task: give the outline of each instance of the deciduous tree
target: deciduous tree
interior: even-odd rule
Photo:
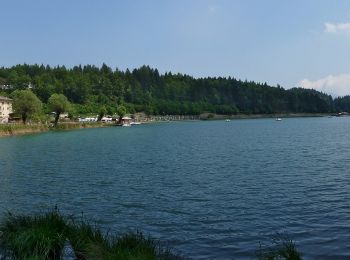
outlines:
[[[48,100],[48,107],[50,111],[55,113],[55,118],[54,125],[57,126],[58,121],[61,114],[65,112],[68,112],[70,108],[70,103],[67,98],[67,97],[62,94],[52,94],[50,98]]]
[[[119,105],[117,109],[117,113],[119,117],[118,123],[121,123],[122,119],[127,112],[125,106],[121,105]]]
[[[32,115],[41,111],[42,107],[42,103],[36,95],[30,90],[17,90],[12,93],[13,101],[13,108],[14,112],[20,115],[24,124],[26,124],[28,117]]]

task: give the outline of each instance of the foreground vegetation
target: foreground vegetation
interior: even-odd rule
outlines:
[[[98,113],[101,111],[111,115],[117,112],[118,106],[123,105],[128,113],[141,112],[156,115],[198,115],[205,112],[228,115],[237,114],[265,114],[288,113],[330,113],[344,111],[350,112],[350,97],[333,98],[329,95],[314,90],[298,88],[285,89],[280,86],[270,86],[265,83],[259,83],[248,81],[242,81],[231,77],[225,78],[219,77],[197,78],[188,75],[167,73],[161,74],[155,69],[145,66],[132,70],[121,71],[117,69],[113,69],[104,64],[100,67],[90,65],[67,68],[63,66],[52,67],[41,65],[29,65],[25,64],[6,68],[0,68],[0,86],[4,86],[2,95],[10,95],[13,91],[30,88],[44,104],[49,104],[50,97],[55,94],[64,94],[72,105],[72,110],[78,114]],[[44,109],[48,109],[49,105],[44,105]]]
[[[0,257],[9,257],[12,259],[60,259],[64,256],[66,257],[64,250],[68,244],[73,250],[72,256],[77,259],[97,259],[150,260],[157,259],[162,260],[171,259],[184,259],[175,254],[166,246],[162,246],[160,242],[145,236],[139,232],[116,235],[105,234],[99,228],[83,219],[78,221],[71,217],[63,216],[57,209],[49,212],[33,216],[16,216],[8,213],[5,218],[0,224],[0,248],[3,252],[0,251]],[[294,260],[302,260],[301,254],[297,250],[295,244],[291,239],[284,235],[276,235],[272,245],[264,247],[260,246],[256,253],[256,258],[260,260],[275,260],[279,259]]]
[[[273,237],[272,242],[272,244],[267,246],[263,246],[261,243],[260,246],[256,253],[256,257],[260,260],[277,260],[281,259],[290,260],[299,260],[303,259],[301,254],[297,249],[295,244],[291,238],[287,235],[285,234],[277,234]]]
[[[158,259],[180,259],[180,257],[174,254],[166,247],[162,247],[159,242],[145,236],[140,232],[124,234],[118,236],[104,234],[100,229],[83,220],[77,221],[71,218],[65,217],[56,210],[41,215],[33,216],[15,216],[9,213],[5,219],[0,225],[0,247],[4,249],[6,255],[15,259],[60,259],[62,256],[62,250],[68,240],[71,245],[77,259],[124,259],[129,260],[143,259],[147,260]]]

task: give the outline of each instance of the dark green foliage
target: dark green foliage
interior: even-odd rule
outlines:
[[[67,98],[67,97],[62,94],[59,94],[53,93],[48,100],[48,108],[50,111],[55,113],[55,120],[54,124],[56,127],[61,113],[68,112],[70,108],[70,104]]]
[[[101,106],[99,110],[98,119],[98,121],[102,121],[101,120],[107,112],[107,110],[105,106]]]
[[[198,115],[204,112],[229,115],[238,113],[247,114],[301,113],[327,113],[339,111],[350,111],[350,97],[334,99],[330,96],[314,90],[295,88],[287,90],[279,86],[273,87],[259,83],[238,80],[233,78],[211,77],[197,79],[188,75],[167,73],[160,75],[157,69],[153,69],[148,66],[143,66],[131,72],[127,70],[123,72],[117,69],[113,70],[104,63],[101,68],[92,65],[78,66],[68,69],[63,66],[54,67],[39,65],[29,65],[25,64],[7,68],[0,68],[1,81],[12,86],[11,91],[32,86],[34,92],[45,104],[52,94],[56,93],[65,95],[71,103],[75,104],[77,113],[98,113],[100,107],[105,106],[108,113],[115,112],[119,105],[124,104],[129,112],[136,112],[143,111],[149,114],[155,114],[164,115],[169,114]]]
[[[295,244],[292,239],[287,236],[288,235],[280,234],[276,234],[272,241],[272,245],[271,246],[263,247],[261,244],[259,249],[256,253],[257,258],[260,260],[301,260],[302,258],[301,254],[298,252]]]
[[[70,240],[78,258],[83,259],[126,259],[124,260],[133,259],[156,259],[159,254],[159,249],[157,244],[154,240],[145,238],[142,233],[131,233],[123,235],[120,237],[113,237],[105,235],[99,230],[84,222],[78,225],[72,225],[69,229],[71,233],[69,234]]]
[[[178,259],[182,259],[181,257],[174,254],[169,249],[161,247],[160,243],[150,238],[145,237],[141,232],[136,232],[124,234],[120,236],[108,236],[103,234],[99,229],[95,228],[90,224],[84,221],[79,224],[71,224],[69,230],[70,234],[68,235],[78,258],[81,259],[103,259],[144,260],[165,259],[163,260]]]
[[[340,112],[350,112],[350,96],[344,96],[346,97],[337,98],[334,100],[335,110],[335,111]]]
[[[118,105],[117,112],[117,113],[119,117],[118,122],[120,123],[122,119],[127,112],[125,106],[121,105],[119,107]]]
[[[59,259],[60,253],[66,239],[64,235],[66,228],[65,220],[55,211],[43,215],[33,216],[13,216],[12,214],[8,214],[6,219],[0,226],[1,235],[0,240],[0,246],[11,252],[16,259]]]
[[[83,222],[79,224],[72,223],[74,224],[70,224],[69,223],[70,227],[68,235],[76,254],[79,259],[91,259],[95,258],[97,259],[103,255],[101,254],[107,254],[105,251],[109,244],[107,237],[98,229],[94,228],[88,222]]]
[[[141,232],[129,233],[119,236],[113,236],[105,234],[99,229],[84,220],[77,222],[73,219],[64,217],[56,210],[37,216],[15,216],[9,213],[5,219],[0,225],[0,247],[6,250],[7,255],[17,259],[60,259],[60,254],[65,243],[68,239],[72,246],[78,259],[119,259],[132,260],[177,259],[181,259],[179,256],[175,255],[168,249],[160,246],[159,242],[144,236]]]

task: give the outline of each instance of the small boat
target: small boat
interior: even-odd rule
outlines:
[[[276,121],[282,121],[282,119],[280,118],[276,118]]]
[[[228,122],[232,121],[229,119],[224,120],[227,122]]]
[[[130,125],[141,125],[141,122],[131,122]]]

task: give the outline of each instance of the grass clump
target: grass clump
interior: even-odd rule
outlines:
[[[142,232],[133,232],[124,234],[120,236],[114,235],[103,234],[99,229],[84,221],[79,224],[70,224],[69,230],[70,234],[68,236],[78,258],[79,259],[112,259],[139,260],[166,259],[182,259],[179,257],[172,253],[171,250],[162,248],[158,242],[150,238],[145,237]]]
[[[27,125],[21,124],[0,124],[0,136],[5,136],[19,134],[33,133],[47,131],[48,129],[49,128],[45,125],[39,124],[25,124]]]
[[[260,244],[260,246],[256,253],[257,258],[260,260],[301,260],[302,258],[301,254],[298,251],[294,242],[291,238],[286,235],[282,234],[277,234],[273,237],[272,241],[272,245],[264,247]]]
[[[36,216],[15,216],[8,213],[5,219],[0,225],[0,248],[4,249],[7,255],[15,259],[60,259],[62,250],[66,241],[69,241],[73,249],[77,259],[112,259],[134,260],[173,259],[182,259],[169,250],[160,246],[160,243],[150,238],[147,238],[140,232],[129,233],[118,236],[105,234],[98,228],[83,220],[76,222],[71,218],[67,218],[61,215],[57,210]]]
[[[112,251],[117,255],[118,255],[124,259],[141,259],[142,257],[146,257],[143,259],[154,259],[158,255],[157,244],[153,240],[149,238],[145,238],[142,233],[138,232],[139,233],[133,233],[125,234],[115,240],[111,247]]]
[[[16,259],[59,259],[61,250],[65,241],[65,234],[66,225],[62,216],[55,211],[43,215],[35,216],[15,216],[9,213],[7,215],[4,221],[0,225],[0,246],[6,250],[6,252]]]

